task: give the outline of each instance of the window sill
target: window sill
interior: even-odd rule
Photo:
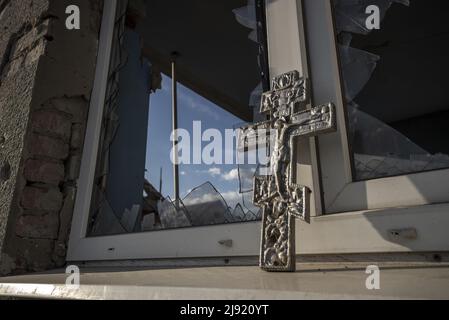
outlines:
[[[186,299],[201,300],[205,299],[222,300],[281,299],[447,299],[449,295],[449,264],[445,263],[436,264],[430,263],[397,263],[381,265],[381,290],[366,290],[365,283],[368,276],[365,272],[367,264],[343,263],[307,263],[298,265],[298,273],[266,273],[255,267],[219,267],[154,270],[140,270],[106,269],[85,271],[81,276],[81,285],[78,290],[64,285],[66,276],[62,270],[50,273],[6,278],[0,279],[0,296],[41,299],[91,299],[95,300],[110,299]]]

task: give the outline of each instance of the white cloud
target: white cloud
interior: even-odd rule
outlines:
[[[184,204],[187,206],[202,204],[213,202],[218,200],[217,199],[214,195],[210,194],[205,194],[198,197],[191,197],[187,199],[184,199]]]
[[[234,169],[229,172],[223,175],[222,176],[223,179],[227,181],[239,180],[239,173],[238,169]]]
[[[211,167],[208,171],[208,175],[209,174],[213,176],[218,176],[222,174],[221,169],[216,167],[212,168]]]
[[[222,172],[222,170],[221,169],[217,167],[213,167],[206,171],[197,171],[199,172],[206,173],[214,177],[220,176],[221,179],[227,181],[231,181],[238,180],[239,178],[239,173],[238,169],[232,169],[231,171],[227,172]]]
[[[218,199],[216,194],[205,194],[198,197],[186,199],[184,203],[188,206],[195,205],[204,204],[217,201]],[[224,199],[229,207],[233,208],[242,201],[242,195],[237,191],[229,191],[224,193],[220,193],[221,195]]]
[[[233,202],[237,201],[237,202],[241,201],[241,197],[242,198],[239,192],[237,191],[230,191],[222,194],[223,198],[227,201]]]

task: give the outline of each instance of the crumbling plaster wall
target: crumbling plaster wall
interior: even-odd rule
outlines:
[[[6,274],[39,271],[64,265],[79,171],[89,103],[93,82],[98,49],[98,39],[101,20],[102,0],[0,0],[0,254],[0,274]],[[64,26],[67,16],[65,12],[68,5],[79,5],[81,12],[81,30],[69,30]]]

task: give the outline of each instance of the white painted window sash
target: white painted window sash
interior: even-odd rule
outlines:
[[[299,254],[339,254],[350,253],[447,251],[449,247],[449,234],[447,230],[449,226],[449,169],[359,182],[353,182],[347,134],[346,113],[344,106],[331,0],[297,0],[299,10],[303,19],[301,38],[301,48],[305,48],[302,55],[303,74],[311,77],[313,103],[316,105],[332,101],[337,108],[338,133],[322,136],[312,140],[310,149],[312,174],[313,184],[308,186],[314,190],[316,207],[310,224],[298,221],[296,245]],[[417,239],[392,238],[391,232],[402,229],[414,229],[417,233]],[[316,179],[317,172],[321,173]]]
[[[296,247],[298,254],[429,251],[445,251],[449,246],[449,234],[446,227],[449,223],[449,204],[429,205],[425,199],[416,198],[410,187],[402,193],[399,189],[406,185],[407,176],[395,178],[398,203],[388,202],[383,204],[392,209],[380,209],[378,205],[363,207],[365,203],[355,203],[351,197],[347,202],[343,196],[341,207],[350,209],[350,213],[331,215],[323,215],[324,210],[320,203],[326,203],[326,199],[321,199],[318,147],[321,160],[321,177],[337,189],[343,185],[358,188],[352,181],[346,135],[346,128],[336,51],[328,50],[332,57],[311,57],[321,45],[305,41],[312,31],[322,38],[328,32],[327,46],[335,49],[335,42],[331,40],[333,32],[331,9],[329,0],[284,0],[280,1],[267,1],[267,20],[270,73],[272,77],[295,69],[312,79],[314,104],[332,101],[337,105],[339,116],[339,132],[330,137],[322,137],[298,142],[297,155],[297,177],[299,182],[312,190],[312,215],[311,224],[297,221]],[[260,234],[260,222],[192,228],[91,238],[86,237],[87,226],[97,155],[112,40],[116,0],[110,0],[105,3],[95,84],[91,104],[80,178],[78,184],[79,189],[76,201],[68,255],[68,261],[104,261],[257,256],[259,252]],[[401,227],[415,227],[418,232],[418,240],[404,243],[393,242],[388,237],[389,230]],[[303,1],[324,7],[326,20],[315,21],[309,16],[304,20]],[[379,204],[381,199],[387,199],[391,194],[380,194],[376,183],[393,183],[379,180],[365,182],[366,195],[379,194],[376,199],[372,198],[368,203]],[[437,188],[446,185],[440,181],[435,186],[429,185],[434,197],[445,197]],[[321,66],[327,74],[316,71],[314,58],[330,64]],[[233,239],[233,248],[222,247],[218,241]],[[439,178],[425,173],[425,180]],[[326,167],[330,162],[336,162],[335,167]],[[414,206],[410,208],[392,208],[398,206]],[[439,172],[446,179],[447,171]],[[320,81],[324,76],[328,77],[327,82]],[[337,173],[329,174],[331,168]],[[306,29],[304,21],[309,21]],[[350,196],[358,196],[353,191]]]
[[[114,260],[149,259],[193,258],[216,257],[252,256],[258,255],[260,239],[260,222],[251,222],[245,223],[191,228],[111,236],[93,237],[87,237],[87,230],[98,151],[101,127],[109,68],[117,4],[116,0],[105,1],[100,38],[98,59],[94,86],[90,106],[88,122],[80,175],[68,251],[68,261],[91,261]],[[224,240],[233,240],[233,246],[229,248],[218,243]]]
[[[342,91],[339,67],[339,61],[335,38],[335,32],[331,0],[302,0],[307,15],[306,24],[306,31],[307,51],[309,59],[308,64],[310,69],[313,88],[313,97],[316,104],[332,101],[337,106],[338,133],[319,137],[319,147],[322,197],[323,209],[321,213],[335,213],[401,207],[406,206],[411,207],[449,202],[449,169],[439,170],[357,182],[353,181],[351,169],[351,158],[347,135],[346,112]]]

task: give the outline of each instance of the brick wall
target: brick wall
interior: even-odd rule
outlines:
[[[102,0],[24,0],[18,1],[0,0],[0,253],[0,274],[6,274],[45,270],[64,265],[78,178],[90,96],[93,83],[101,18]],[[65,27],[65,7],[75,4],[81,8],[81,30],[68,31]]]

